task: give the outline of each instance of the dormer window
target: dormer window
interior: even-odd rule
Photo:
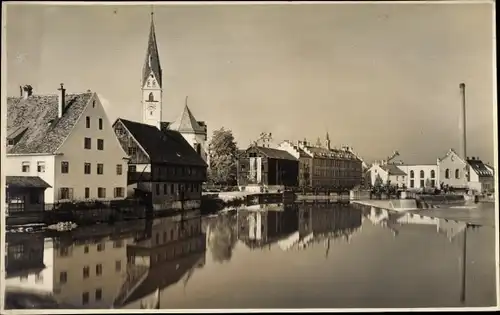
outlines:
[[[9,146],[16,145],[20,140],[26,131],[27,129],[27,127],[20,127],[13,129],[7,136],[7,143]]]

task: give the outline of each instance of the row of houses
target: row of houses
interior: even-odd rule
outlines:
[[[400,188],[405,187],[411,190],[418,190],[429,188],[451,187],[461,189],[471,189],[480,192],[492,192],[494,189],[494,171],[493,167],[485,163],[478,157],[463,158],[451,148],[443,157],[437,159],[436,164],[407,164],[394,162],[392,163],[375,163],[368,169],[367,173],[372,185],[376,183],[378,178],[380,182],[384,184],[389,182],[389,184]]]
[[[331,148],[329,137],[327,133],[324,146],[320,143],[313,145],[306,141],[299,141],[295,143],[287,140],[282,142],[275,148],[253,145],[239,153],[237,170],[238,186],[244,186],[252,185],[269,186],[306,187],[319,188],[352,188],[361,184],[363,171],[362,160],[353,152],[352,148],[345,146],[340,149]]]
[[[41,210],[45,203],[51,204],[70,201],[115,200],[138,196],[145,199],[154,209],[187,208],[198,208],[201,201],[201,187],[206,178],[206,152],[207,126],[205,122],[196,120],[186,102],[183,111],[176,121],[170,122],[161,121],[163,91],[162,72],[156,39],[153,18],[151,20],[146,58],[141,75],[142,107],[143,116],[142,121],[132,121],[121,118],[112,123],[108,118],[97,93],[91,91],[69,94],[62,83],[56,94],[48,95],[37,95],[29,84],[20,88],[20,96],[7,99],[7,156],[5,169],[7,190],[7,204],[9,211]]]

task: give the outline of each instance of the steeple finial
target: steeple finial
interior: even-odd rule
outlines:
[[[185,105],[187,108],[188,100],[188,96],[186,96],[185,99]]]

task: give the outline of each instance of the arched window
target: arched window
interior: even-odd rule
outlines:
[[[445,171],[445,178],[448,179],[450,178],[450,171],[451,170],[447,169]]]
[[[425,174],[423,170],[421,170],[420,173],[420,178],[424,178],[425,176]]]
[[[435,171],[433,170],[431,170],[431,178],[433,178],[434,180],[435,176]]]
[[[460,173],[459,169],[456,169],[455,172],[455,178],[458,179],[460,178]]]
[[[150,92],[148,97],[148,101],[151,102],[155,101],[154,100],[154,96],[152,92]]]
[[[412,169],[410,172],[410,178],[414,178],[414,172]]]

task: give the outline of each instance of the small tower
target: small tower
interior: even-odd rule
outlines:
[[[143,123],[154,126],[160,129],[160,125],[162,117],[162,72],[156,39],[153,16],[153,11],[151,17],[150,31],[149,35],[147,51],[142,73],[141,83],[142,95]]]
[[[207,148],[206,144],[207,138],[207,126],[205,122],[201,121],[197,121],[189,108],[187,103],[188,97],[186,96],[184,109],[179,117],[173,122],[169,124],[168,129],[178,131],[185,139],[197,152],[203,158],[206,163],[207,161]]]
[[[329,135],[328,131],[326,134],[326,142],[325,140],[326,148],[329,150],[331,150],[331,144],[329,136]]]

